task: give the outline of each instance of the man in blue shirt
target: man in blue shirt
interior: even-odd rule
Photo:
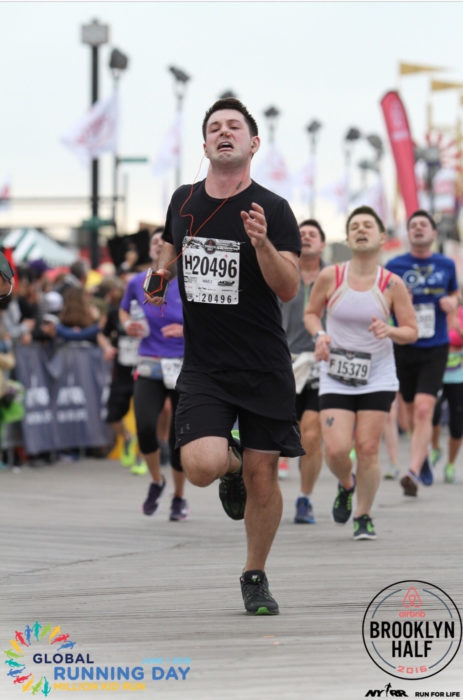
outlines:
[[[421,472],[421,481],[427,485],[432,484],[432,476],[427,459],[427,454],[432,432],[432,418],[437,395],[441,387],[447,359],[449,340],[447,329],[447,314],[456,310],[458,286],[454,261],[445,256],[431,251],[437,236],[436,224],[429,213],[423,210],[418,210],[409,217],[407,228],[411,252],[397,257],[387,262],[386,268],[402,277],[411,294],[419,329],[418,339],[414,344],[394,347],[400,390],[406,406],[412,428],[410,469],[400,482],[406,496],[416,496]]]

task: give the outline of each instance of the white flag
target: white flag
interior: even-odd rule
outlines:
[[[290,199],[292,195],[292,181],[284,159],[282,155],[278,150],[275,145],[271,145],[260,160],[256,163],[255,172],[255,179],[258,183],[285,198]]]
[[[315,175],[315,160],[312,156],[302,168],[293,175],[293,185],[300,188],[303,201],[310,201],[313,195]]]
[[[350,199],[349,208],[351,210],[361,206],[369,206],[375,211],[385,224],[387,224],[388,217],[387,204],[382,180],[380,175],[376,175],[374,184],[361,190]]]
[[[10,180],[6,180],[0,188],[0,210],[5,211],[11,208],[11,184]]]
[[[181,114],[178,113],[173,123],[164,138],[152,165],[152,171],[154,175],[160,175],[177,166],[179,162],[181,142],[182,122]]]
[[[337,181],[320,188],[319,195],[323,198],[328,200],[335,204],[339,213],[346,213],[348,208],[348,201],[349,197],[348,188],[348,171],[346,170],[342,177]]]
[[[443,214],[454,214],[456,211],[456,192],[457,174],[455,170],[450,168],[441,168],[434,177],[432,182],[434,199],[434,211]]]
[[[419,159],[415,164],[415,175],[417,186],[418,196],[418,200],[420,208],[430,212],[431,209],[431,200],[429,195],[427,181],[428,167],[426,163],[423,159]]]
[[[84,165],[97,158],[102,154],[109,151],[115,153],[117,152],[118,123],[118,110],[117,97],[114,93],[110,98],[97,101],[88,111],[62,138],[62,142],[76,154]]]

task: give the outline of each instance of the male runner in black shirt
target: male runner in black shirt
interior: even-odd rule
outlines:
[[[247,560],[240,580],[246,610],[253,614],[276,614],[280,610],[270,593],[264,567],[282,515],[282,499],[278,481],[278,460],[280,455],[291,457],[303,455],[295,413],[295,389],[288,346],[282,326],[278,300],[289,301],[298,292],[300,237],[296,220],[286,200],[255,183],[250,176],[250,162],[260,143],[256,122],[241,102],[233,98],[218,100],[207,112],[203,122],[204,152],[210,163],[206,179],[191,186],[182,186],[174,193],[168,211],[158,272],[169,279],[177,272],[184,310],[185,359],[176,387],[180,395],[176,419],[177,442],[181,449],[182,464],[187,477],[194,485],[205,486],[220,478],[219,493],[225,510],[234,520],[244,517],[247,537]],[[241,447],[239,452],[229,436],[237,418],[239,422]],[[149,297],[150,302],[162,304],[161,296]]]

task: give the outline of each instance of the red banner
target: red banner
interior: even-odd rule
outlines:
[[[381,101],[381,105],[395,162],[399,187],[404,202],[407,218],[419,208],[416,179],[414,167],[415,163],[412,140],[406,112],[403,104],[397,92],[391,91],[384,95]]]

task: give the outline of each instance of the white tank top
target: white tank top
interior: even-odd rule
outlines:
[[[368,329],[373,317],[388,323],[390,314],[389,308],[383,293],[391,274],[378,265],[378,273],[373,287],[366,291],[358,291],[348,287],[348,272],[349,262],[340,267],[336,264],[336,287],[327,304],[327,317],[326,330],[331,339],[330,350],[330,362],[321,362],[320,385],[319,394],[362,394],[383,391],[397,391],[399,386],[396,372],[393,348],[393,343],[390,338],[378,339]],[[328,372],[336,366],[336,358],[348,360],[357,353],[370,355],[372,359],[362,359],[363,367],[358,367],[363,371],[366,367],[365,362],[369,364],[367,383],[356,386],[349,385],[329,376]],[[348,352],[346,358],[342,355],[331,352],[340,349]]]

